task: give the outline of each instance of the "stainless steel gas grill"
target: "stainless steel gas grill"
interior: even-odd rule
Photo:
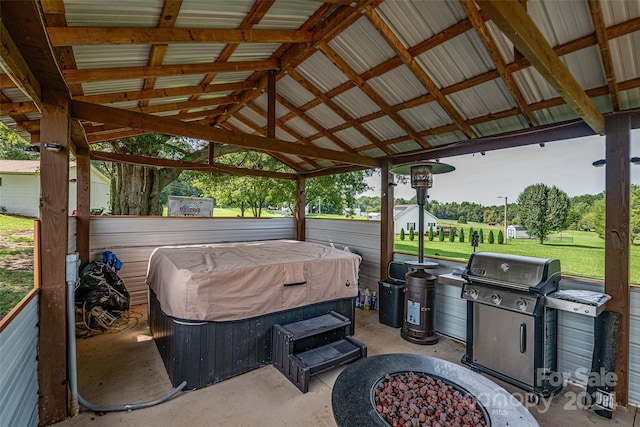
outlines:
[[[474,369],[488,373],[533,393],[533,397],[550,395],[562,387],[562,381],[557,381],[557,375],[551,375],[556,371],[557,331],[557,313],[555,309],[545,307],[545,296],[557,290],[560,279],[560,260],[548,259],[483,252],[471,254],[467,268],[462,276],[465,280],[461,297],[467,300],[467,332],[466,353],[462,359],[462,363]]]

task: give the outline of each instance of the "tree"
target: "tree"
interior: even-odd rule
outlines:
[[[555,186],[550,188],[543,184],[536,184],[528,187],[521,193],[518,199],[519,208],[522,225],[526,228],[529,235],[539,240],[540,244],[543,244],[548,235],[553,231],[561,231],[565,226],[569,206],[568,197],[564,192]]]
[[[455,240],[455,227],[450,227],[449,238],[449,242],[454,242]]]
[[[434,237],[434,234],[433,225],[430,225],[428,232],[428,239],[429,241],[433,241]]]
[[[438,232],[439,240],[441,242],[443,242],[445,237],[444,234],[444,227],[441,226]]]
[[[630,215],[631,219],[630,222],[630,234],[632,245],[635,241],[640,239],[640,185],[632,184],[631,187],[631,198]]]
[[[460,243],[464,243],[465,239],[464,229],[461,228],[460,232],[459,241]]]
[[[415,233],[413,227],[410,227],[409,234],[409,240],[412,241],[413,241],[415,237]]]
[[[493,230],[490,230],[488,238],[488,243],[493,245],[495,240]]]
[[[404,228],[401,228],[400,235],[400,240],[404,241],[405,239],[405,233]]]
[[[467,220],[465,216],[460,216],[458,219],[458,223],[462,224],[466,224],[467,222]]]
[[[484,234],[482,229],[480,229],[479,232],[479,243],[484,243]]]
[[[499,230],[498,235],[498,244],[503,244],[504,242],[504,235],[502,230]]]
[[[30,145],[27,141],[23,139],[20,135],[15,132],[2,123],[0,123],[0,159],[15,160],[28,160],[36,158],[30,155],[24,151],[24,148]]]

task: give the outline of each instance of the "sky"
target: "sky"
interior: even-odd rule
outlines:
[[[441,158],[440,162],[453,165],[457,169],[451,173],[434,175],[433,186],[428,192],[430,200],[436,200],[441,203],[466,201],[478,203],[484,206],[503,205],[505,201],[497,196],[506,196],[509,203],[515,203],[518,197],[527,186],[540,183],[550,186],[556,185],[570,197],[586,194],[597,194],[605,190],[605,167],[593,167],[592,162],[605,158],[605,138],[598,136],[586,137],[545,143],[544,148],[537,144],[521,147],[486,152],[484,156],[480,154]],[[410,184],[398,184],[395,188],[395,197],[409,199],[417,194]],[[640,156],[640,129],[631,132],[631,157]],[[367,181],[375,189],[362,193],[367,196],[380,196],[380,175],[376,174]],[[640,165],[631,165],[631,184],[640,184]]]

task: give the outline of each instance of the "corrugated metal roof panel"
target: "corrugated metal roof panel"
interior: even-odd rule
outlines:
[[[358,87],[355,87],[339,95],[335,96],[332,100],[343,109],[352,117],[356,119],[377,112],[381,108]]]
[[[439,88],[447,87],[491,70],[495,68],[491,59],[475,31],[471,30],[433,48],[418,56],[416,60],[428,74]]]
[[[510,109],[516,106],[515,102],[502,79],[494,79],[494,80],[460,91],[453,93],[447,97],[458,112],[468,119],[471,118],[480,117]]]
[[[198,99],[202,100],[207,99],[213,99],[228,96],[226,95],[231,95],[231,91],[227,92],[221,92],[211,93],[199,95]]]
[[[620,105],[622,109],[636,108],[640,107],[640,88],[631,89],[629,90],[619,92]]]
[[[322,52],[318,51],[297,67],[296,70],[322,92],[326,92],[349,80]]]
[[[153,115],[161,117],[165,117],[172,116],[178,114],[182,110],[171,110],[169,111],[162,111],[153,113]],[[207,114],[202,114],[204,115],[198,118],[198,119],[203,117]],[[193,112],[193,110],[189,110],[189,112]],[[194,119],[189,119],[192,120]]]
[[[359,153],[360,154],[364,156],[375,158],[383,157],[386,155],[383,150],[377,147],[366,150],[365,150]]]
[[[359,132],[353,128],[348,128],[335,133],[335,136],[339,138],[352,148],[356,148],[366,146],[371,144],[371,142]]]
[[[278,93],[296,106],[300,107],[314,100],[315,96],[305,89],[293,79],[289,76],[286,76],[277,82],[277,91]]]
[[[77,45],[72,47],[76,63],[78,69],[113,68],[135,66],[146,66],[148,63],[151,45],[105,45],[95,46]]]
[[[336,51],[359,75],[396,55],[393,49],[369,21],[366,17],[362,17],[339,35],[329,42],[330,47]]]
[[[282,140],[292,142],[298,142],[298,139],[293,136],[279,127],[276,127],[276,138]]]
[[[311,16],[315,13],[318,8],[322,5],[321,2],[311,2],[307,0],[277,0],[271,7],[259,23],[252,28],[258,29],[268,29],[291,30],[295,30],[301,27],[307,20]]]
[[[392,144],[387,146],[394,154],[407,152],[420,149],[422,147],[418,143],[413,140],[408,140],[401,142]]]
[[[556,106],[540,110],[534,111],[533,114],[537,123],[541,125],[550,124],[563,121],[568,120],[574,119],[578,117],[576,112],[572,108],[565,104],[564,105]]]
[[[79,0],[65,0],[64,5],[66,22],[68,26],[87,26],[110,27],[118,26],[127,27],[156,27],[164,4],[164,0],[137,0],[133,2],[111,1]]]
[[[144,79],[130,79],[126,80],[114,80],[98,82],[92,82],[82,83],[84,95],[92,95],[109,93],[131,91],[137,91],[143,89]]]
[[[315,162],[322,167],[330,167],[335,166],[335,163],[331,161],[327,160],[319,160]]]
[[[449,116],[437,102],[432,102],[411,108],[399,111],[398,113],[414,130],[419,131],[429,129],[452,123],[451,119]]]
[[[422,41],[427,39],[460,21],[466,17],[459,3],[446,0],[437,0],[425,1],[416,0],[412,1],[389,1],[381,3],[376,10],[407,48],[415,45]]]
[[[514,45],[496,26],[492,21],[486,21],[486,26],[494,42],[504,61],[508,64],[514,61]]]
[[[586,90],[607,85],[607,83],[602,64],[598,47],[596,45],[567,54],[561,57],[570,72],[585,91]],[[637,51],[640,52],[640,47]]]
[[[130,109],[139,107],[138,106],[138,101],[124,101],[122,102],[112,103],[108,106],[115,108]]]
[[[415,76],[407,66],[403,65],[382,75],[369,80],[368,83],[389,105],[395,105],[428,93],[426,89]]]
[[[452,132],[436,135],[430,135],[424,138],[423,138],[426,143],[432,146],[436,146],[441,145],[448,144],[461,141],[464,141],[468,139],[463,132],[459,131]]]
[[[213,84],[221,83],[238,82],[244,81],[254,73],[251,71],[237,71],[235,72],[229,72],[217,73],[215,78],[212,83]]]
[[[250,127],[246,125],[242,122],[233,117],[230,117],[224,122],[229,124],[240,131],[244,133],[251,134],[255,131]]]
[[[326,137],[322,137],[316,139],[312,141],[314,145],[323,148],[339,151],[344,151],[344,149],[337,145],[332,141]]]
[[[247,107],[244,107],[238,112],[243,116],[258,126],[262,128],[267,126],[267,120],[256,112]]]
[[[308,124],[302,119],[298,117],[294,117],[286,122],[286,125],[292,129],[305,138],[318,133],[318,130]]]
[[[609,95],[602,95],[604,96],[594,97],[596,98],[591,98],[598,110],[604,114],[608,113],[613,112],[613,107],[611,101],[611,99]]]
[[[236,0],[232,1],[224,0],[184,0],[175,23],[175,28],[227,28],[229,29],[238,28],[248,12],[250,11],[254,1],[252,0]]]
[[[205,76],[204,73],[200,75],[189,75],[179,76],[161,77],[157,77],[154,85],[154,89],[159,89],[181,87],[196,86],[201,83]]]
[[[609,27],[632,19],[640,16],[640,2],[634,1],[609,1],[607,2],[601,2],[601,5],[606,26]]]
[[[375,135],[378,139],[383,140],[393,139],[394,138],[404,136],[407,134],[394,120],[387,116],[384,116],[364,123],[363,122],[363,126]]]
[[[30,98],[23,93],[19,88],[6,88],[8,89],[3,89],[2,92],[10,102],[16,103],[17,102],[22,102],[31,101],[31,98]]]
[[[167,97],[150,99],[149,101],[149,105],[159,105],[173,103],[181,102],[185,102],[189,100],[191,96],[185,96]]]
[[[303,161],[300,157],[293,155],[287,154],[283,154],[281,155],[290,160],[294,163],[299,164],[303,163]],[[302,167],[306,169],[313,169],[313,167],[309,165],[306,165]]]
[[[259,106],[265,113],[268,109],[268,98],[266,93],[262,93],[254,102],[255,104]],[[276,101],[275,106],[276,104],[276,118],[280,118],[290,112],[288,109],[278,102]]]
[[[38,120],[42,118],[42,116],[40,112],[35,112],[31,113],[28,113],[24,115],[30,120]]]
[[[609,45],[613,59],[616,81],[621,82],[634,79],[640,77],[640,32],[634,32],[609,41]]]
[[[226,45],[222,43],[198,43],[196,44],[172,44],[168,45],[163,61],[163,65],[176,65],[185,64],[208,63],[212,63],[219,55]]]
[[[587,2],[583,1],[552,1],[532,0],[527,2],[527,12],[531,18],[538,27],[549,43],[554,47],[593,33],[593,25]]]
[[[240,61],[260,61],[269,59],[274,52],[283,44],[280,43],[243,43],[238,45],[235,51],[229,59],[229,62]]]
[[[483,123],[476,125],[472,125],[471,127],[475,134],[479,137],[495,135],[507,132],[523,129],[529,127],[523,115],[517,115]]]
[[[555,89],[550,85],[534,67],[530,67],[511,73],[525,99],[528,104],[534,103],[559,96]]]
[[[321,104],[306,112],[308,115],[327,129],[330,129],[346,122],[332,110],[324,104]]]

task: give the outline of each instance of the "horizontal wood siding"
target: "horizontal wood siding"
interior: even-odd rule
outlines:
[[[295,220],[291,218],[219,218],[187,217],[183,218],[171,217],[121,217],[97,216],[90,219],[90,255],[92,260],[99,260],[105,250],[112,250],[124,264],[119,273],[130,293],[132,305],[147,303],[147,293],[146,276],[149,256],[156,247],[168,245],[181,245],[214,243],[238,241],[251,241],[295,238]]]
[[[359,287],[368,288],[372,291],[378,290],[380,249],[380,221],[341,220],[321,219],[314,219],[306,218],[306,241],[329,244],[333,243],[335,247],[341,249],[346,247],[362,256],[359,278]]]
[[[630,312],[630,340],[629,363],[629,402],[636,405],[640,405],[640,288],[634,286],[631,291]]]
[[[38,338],[38,294],[33,297],[0,333],[0,426],[38,426],[39,417],[38,406],[38,364],[37,360]]]

